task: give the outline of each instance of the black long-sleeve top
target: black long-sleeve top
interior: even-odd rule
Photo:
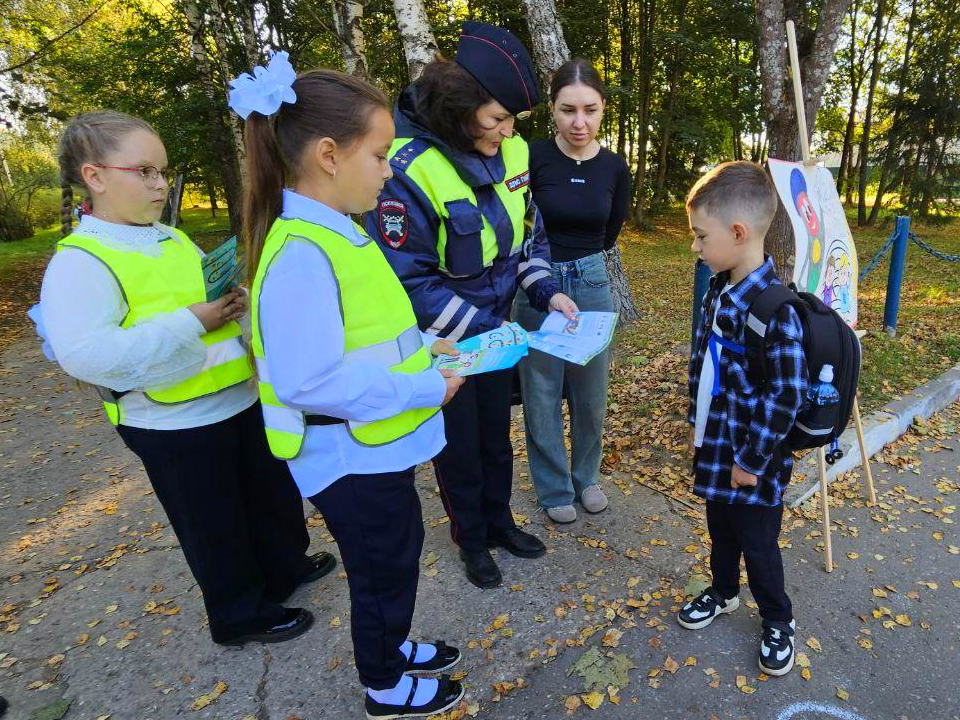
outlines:
[[[554,262],[572,261],[613,247],[627,215],[630,196],[630,173],[624,158],[604,148],[593,158],[583,161],[577,161],[565,155],[552,138],[533,141],[530,146],[531,185],[534,199],[542,215],[550,244],[551,258]]]

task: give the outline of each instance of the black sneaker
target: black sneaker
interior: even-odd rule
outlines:
[[[793,638],[795,634],[795,620],[788,623],[763,621],[763,631],[760,645],[759,662],[760,669],[765,673],[772,676],[781,676],[789,673],[794,664],[795,658]]]
[[[399,718],[416,717],[424,717],[443,712],[459,704],[465,693],[463,686],[457,681],[452,681],[448,675],[443,675],[439,680],[439,685],[435,697],[429,702],[423,705],[415,706],[410,705],[415,695],[419,681],[419,677],[413,677],[411,690],[405,704],[399,705],[381,703],[373,699],[369,694],[365,694],[365,709],[368,720],[394,720]]]
[[[720,614],[733,613],[740,605],[738,596],[724,600],[714,588],[708,586],[700,595],[683,606],[677,616],[678,623],[684,628],[694,630],[706,627]]]
[[[418,642],[411,641],[412,648],[405,674],[436,674],[447,670],[458,664],[462,657],[460,652],[457,648],[447,645],[442,641],[437,641],[432,644],[436,649],[436,653],[430,660],[422,662],[416,662],[412,661],[416,657]]]

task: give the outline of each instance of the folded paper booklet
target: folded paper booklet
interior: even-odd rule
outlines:
[[[456,356],[441,355],[434,360],[433,368],[451,370],[459,376],[465,376],[511,368],[528,353],[527,333],[515,322],[464,340],[453,346],[461,353]]]
[[[237,237],[233,236],[203,257],[202,264],[202,270],[205,282],[206,298],[208,302],[215,300],[221,297],[233,287],[241,283],[245,274],[245,261],[238,259],[237,248]]]
[[[573,320],[568,319],[560,312],[551,312],[541,326],[540,330],[528,334],[529,347],[579,365],[585,365],[608,346],[612,340],[617,323],[618,313],[600,312],[578,312]]]

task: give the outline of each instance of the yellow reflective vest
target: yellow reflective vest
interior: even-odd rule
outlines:
[[[252,288],[252,345],[256,363],[264,421],[269,445],[276,458],[291,460],[301,452],[309,415],[284,405],[277,397],[272,384],[269,362],[264,353],[263,333],[270,330],[261,326],[259,307],[262,283],[275,259],[290,239],[309,241],[318,247],[330,264],[339,289],[341,317],[344,329],[344,365],[360,362],[371,362],[390,368],[391,372],[411,374],[427,370],[431,364],[429,352],[423,343],[411,305],[405,291],[377,245],[356,225],[357,236],[349,239],[332,230],[303,220],[280,218],[274,222],[266,238]],[[370,422],[344,421],[352,439],[365,447],[386,445],[413,432],[438,412],[439,408],[410,409],[392,417]]]
[[[173,312],[193,304],[206,301],[206,291],[199,252],[184,233],[174,228],[175,237],[160,241],[161,255],[154,258],[139,252],[119,249],[102,244],[97,238],[79,233],[72,234],[58,243],[57,250],[72,248],[86,252],[101,261],[110,271],[117,281],[128,310],[120,325],[126,329],[157,314]],[[142,390],[148,399],[159,404],[183,403],[216,393],[244,382],[253,376],[252,367],[241,343],[237,340],[242,334],[237,322],[230,322],[217,330],[205,334],[200,338],[206,346],[207,357],[203,368],[195,375],[172,386]],[[106,388],[98,388],[109,421],[115,426],[123,423],[118,394]]]

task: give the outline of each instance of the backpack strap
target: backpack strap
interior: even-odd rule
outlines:
[[[798,298],[793,290],[782,284],[771,284],[756,297],[748,309],[744,334],[746,353],[748,360],[748,373],[752,382],[760,386],[768,376],[766,365],[766,335],[770,322],[784,305],[797,303]]]

